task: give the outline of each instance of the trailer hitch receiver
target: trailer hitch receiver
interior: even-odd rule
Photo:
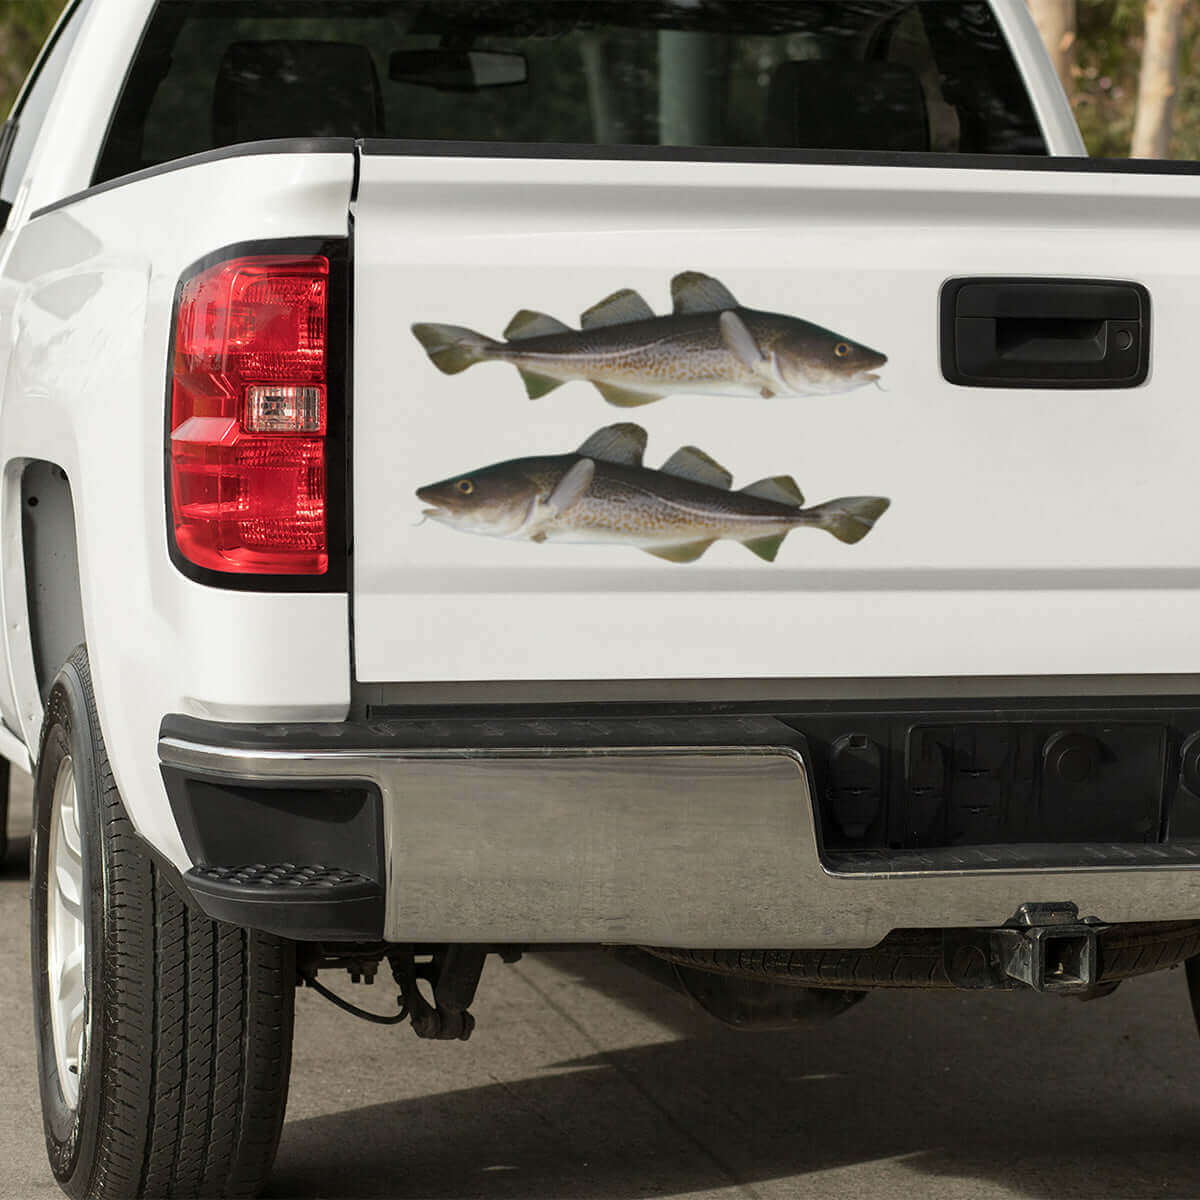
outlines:
[[[1091,992],[1098,984],[1100,975],[1098,934],[1104,927],[1096,923],[1081,921],[1073,904],[1023,905],[1008,927],[993,931],[992,937],[993,958],[1005,975],[1041,992],[1062,994]]]
[[[1094,918],[1080,918],[1073,903],[1025,904],[1003,927],[992,929],[948,929],[943,932],[944,970],[954,986],[967,989],[1028,987],[1043,993],[1091,998],[1109,993],[1116,984],[1101,984],[1100,937],[1108,927]]]

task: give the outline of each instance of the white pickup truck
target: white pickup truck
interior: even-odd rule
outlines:
[[[1200,416],[1192,357],[1200,275],[1200,172],[1190,165],[1091,162],[1022,3],[774,0],[438,0],[72,0],[0,139],[1,753],[36,775],[31,944],[42,1098],[52,1171],[72,1197],[252,1196],[266,1183],[284,1115],[296,984],[429,1037],[466,1038],[484,957],[571,944],[603,944],[739,1027],[778,1027],[838,1012],[875,987],[1023,988],[1088,997],[1200,953],[1200,536],[1190,531]]]

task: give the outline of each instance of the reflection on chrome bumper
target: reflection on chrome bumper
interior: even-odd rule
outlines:
[[[1043,867],[918,864],[915,869],[830,870],[820,854],[802,745],[739,745],[453,749],[229,749],[164,735],[158,747],[163,765],[187,777],[255,784],[366,785],[381,796],[387,891],[383,935],[389,941],[514,943],[593,942],[724,948],[852,948],[873,946],[895,928],[999,927],[1023,905],[1074,902],[1081,916],[1109,923],[1183,920],[1200,917],[1200,861],[1146,858],[1118,864]],[[311,861],[323,862],[319,843]]]

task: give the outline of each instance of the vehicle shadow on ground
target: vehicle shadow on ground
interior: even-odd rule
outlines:
[[[1186,994],[1180,974],[1127,984],[1115,997],[1089,1005],[1031,996],[892,994],[875,996],[831,1025],[799,1033],[743,1034],[710,1024],[668,994],[602,957],[573,954],[544,961],[659,1019],[667,1016],[679,1039],[549,1064],[536,1075],[299,1121],[288,1125],[271,1196],[600,1200],[675,1195],[786,1180],[774,1194],[806,1195],[805,1175],[860,1165],[878,1185],[888,1176],[903,1195],[968,1187],[969,1180],[1033,1198],[1200,1196],[1200,1108],[1195,1087],[1200,1050],[1185,1022]],[[820,1194],[838,1195],[838,1183],[826,1177]]]
[[[0,880],[29,879],[30,862],[29,858],[30,850],[30,836],[19,836],[10,838],[6,855],[0,865]]]
[[[32,814],[32,778],[23,772],[11,770],[10,777],[7,812],[8,843],[7,852],[0,864],[0,880],[29,879]]]

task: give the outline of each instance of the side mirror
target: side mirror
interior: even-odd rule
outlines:
[[[524,55],[518,53],[432,49],[428,50],[402,50],[393,52],[389,61],[389,78],[393,81],[451,92],[475,92],[483,89],[524,84],[528,79],[528,62]]]

